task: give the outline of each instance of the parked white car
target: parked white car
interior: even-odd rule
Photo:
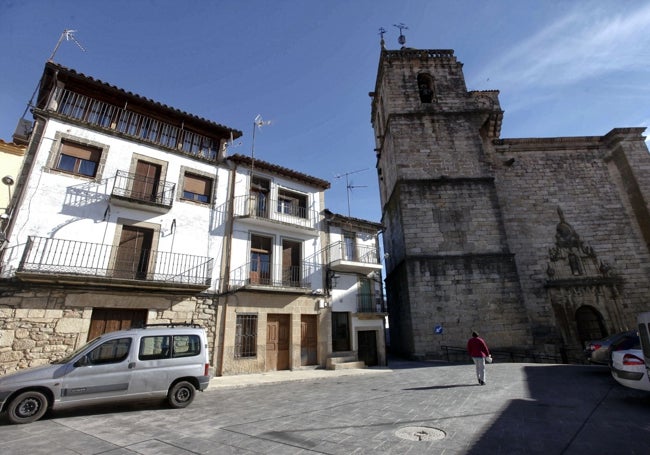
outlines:
[[[28,423],[40,419],[48,409],[55,409],[71,406],[113,402],[117,400],[128,400],[166,397],[170,407],[183,408],[191,403],[197,390],[201,391],[208,387],[210,379],[208,345],[204,329],[192,324],[173,326],[151,327],[112,332],[102,335],[63,359],[48,365],[23,370],[0,378],[0,411],[6,412],[11,423]]]
[[[612,351],[612,358],[611,373],[614,379],[619,383],[627,387],[646,391],[650,391],[650,383],[643,356],[643,351],[640,348],[636,349],[632,349],[616,351]]]
[[[637,321],[640,340],[642,350],[645,363],[646,369],[650,376],[650,312],[645,312],[637,315]]]

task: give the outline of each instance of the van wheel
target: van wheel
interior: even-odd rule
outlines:
[[[183,408],[189,405],[193,401],[195,393],[195,389],[193,385],[189,382],[185,381],[180,381],[171,387],[168,393],[167,400],[169,404],[172,408]]]
[[[15,424],[22,424],[34,422],[42,417],[48,409],[48,402],[46,396],[40,392],[36,391],[29,391],[18,395],[12,400],[7,409],[9,421]]]

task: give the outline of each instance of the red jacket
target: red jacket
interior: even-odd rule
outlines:
[[[490,355],[487,345],[483,339],[479,337],[473,337],[468,340],[467,346],[467,351],[471,357],[485,357]]]

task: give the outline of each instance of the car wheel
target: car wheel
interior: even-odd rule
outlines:
[[[36,391],[29,391],[20,394],[12,400],[7,409],[9,421],[15,424],[22,424],[34,422],[42,417],[48,409],[48,402],[46,397],[43,393]]]
[[[181,381],[173,385],[170,389],[168,393],[167,400],[169,404],[172,408],[183,408],[189,405],[193,401],[195,393],[195,389],[193,385],[189,382],[185,381]]]

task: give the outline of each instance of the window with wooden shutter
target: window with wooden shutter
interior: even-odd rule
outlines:
[[[59,155],[56,164],[56,169],[77,175],[89,177],[95,177],[101,156],[102,150],[98,148],[62,140]]]
[[[211,203],[212,179],[207,177],[186,173],[183,180],[183,199],[185,199],[203,203]]]

